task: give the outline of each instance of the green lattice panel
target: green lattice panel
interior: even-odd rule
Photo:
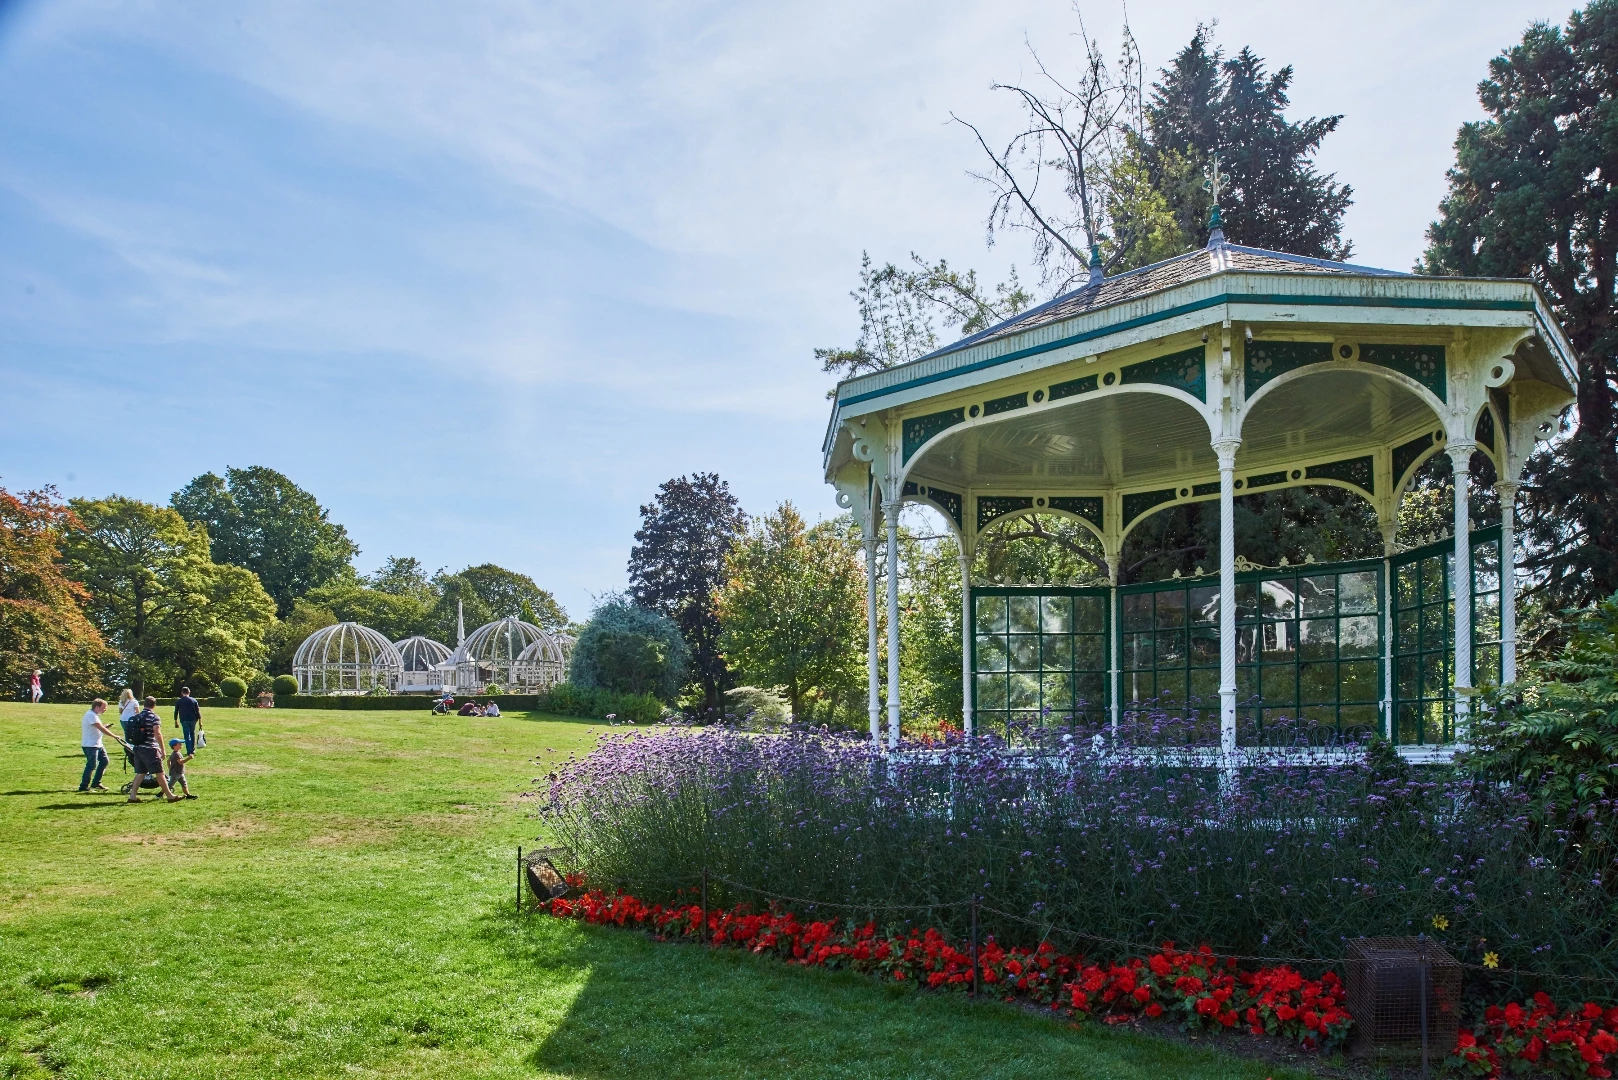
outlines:
[[[1048,504],[1051,508],[1073,514],[1094,524],[1098,529],[1103,527],[1104,500],[1100,497],[1053,497],[1048,500]]]
[[[1307,467],[1305,474],[1307,479],[1330,479],[1352,484],[1374,495],[1374,460],[1370,455]]]
[[[1359,352],[1361,361],[1390,369],[1407,376],[1430,390],[1442,401],[1447,401],[1446,356],[1444,345],[1361,344]]]
[[[1425,434],[1417,438],[1395,447],[1392,453],[1392,463],[1393,477],[1396,487],[1415,464],[1423,458],[1434,444],[1435,440],[1433,434]]]
[[[1125,384],[1149,383],[1169,386],[1188,392],[1201,401],[1205,398],[1205,350],[1200,346],[1126,366],[1120,370],[1121,381]]]
[[[964,407],[912,418],[904,419],[902,427],[903,451],[904,459],[907,463],[914,453],[929,440],[943,431],[965,420]]]
[[[976,498],[977,508],[977,526],[980,531],[988,524],[997,518],[1033,507],[1033,498],[1026,496],[980,496]]]
[[[1253,341],[1246,344],[1244,350],[1244,384],[1246,396],[1250,397],[1265,384],[1289,372],[1309,365],[1330,362],[1332,346],[1330,342]]]
[[[983,408],[984,416],[991,416],[1028,407],[1028,396],[1027,391],[985,401]]]
[[[1176,490],[1172,488],[1128,494],[1123,496],[1122,505],[1125,527],[1160,504],[1173,501],[1176,497]]]
[[[1098,387],[1098,376],[1090,375],[1081,378],[1054,384],[1049,388],[1049,399],[1053,401],[1095,391]]]

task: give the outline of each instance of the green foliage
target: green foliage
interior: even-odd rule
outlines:
[[[276,697],[295,695],[299,690],[299,685],[296,678],[287,674],[276,675],[273,680],[271,688],[273,693]]]
[[[1487,775],[1518,784],[1532,795],[1531,816],[1538,825],[1571,833],[1582,860],[1599,872],[1609,872],[1618,856],[1618,814],[1613,805],[1618,792],[1618,594],[1577,615],[1573,631],[1558,657],[1530,664],[1517,684],[1484,694],[1482,716],[1474,725],[1472,741],[1476,748],[1469,760]]]
[[[949,724],[958,729],[963,715],[962,678],[961,579],[958,542],[951,536],[922,539],[909,530],[901,539],[900,625],[901,656],[900,699],[904,707],[904,718],[910,727]]]
[[[984,583],[1011,583],[1031,581],[1079,585],[1106,581],[1107,569],[1100,543],[1088,529],[1071,518],[1053,514],[1034,514],[1002,519],[993,523],[980,537],[974,557],[973,576]]]
[[[608,595],[597,606],[573,648],[568,675],[569,682],[582,689],[598,689],[633,695],[650,695],[668,703],[673,701],[685,681],[690,657],[680,630],[672,620],[617,595]]]
[[[1463,125],[1456,140],[1456,161],[1421,268],[1429,273],[1533,278],[1543,286],[1578,356],[1577,424],[1531,458],[1520,508],[1527,563],[1553,606],[1586,606],[1618,590],[1618,429],[1618,278],[1611,270],[1618,258],[1618,234],[1612,227],[1618,147],[1611,134],[1618,119],[1618,86],[1612,75],[1618,48],[1618,0],[1596,0],[1571,15],[1565,31],[1542,21],[1530,25],[1519,43],[1492,60],[1477,92],[1488,119]]]
[[[531,577],[493,564],[486,563],[467,568],[458,575],[487,606],[494,619],[520,614],[525,608],[533,615],[535,624],[549,631],[556,631],[567,625],[567,615],[550,592],[539,587]]]
[[[606,689],[582,687],[564,681],[537,698],[536,708],[540,711],[557,715],[596,719],[606,719],[610,716],[620,722],[652,723],[660,719],[669,712],[667,707],[654,696],[647,694],[625,694]]]
[[[720,629],[713,597],[725,582],[726,557],[746,526],[746,516],[726,484],[716,473],[671,478],[660,486],[652,504],[640,506],[641,528],[636,531],[628,565],[630,592],[636,603],[675,620],[689,652],[692,678],[701,686],[706,711],[719,708],[719,695],[730,680],[719,644]]]
[[[189,524],[173,510],[114,495],[104,500],[73,500],[72,506],[81,526],[67,535],[65,551],[69,573],[89,590],[88,614],[120,655],[105,666],[104,674],[109,685],[130,685],[140,694],[148,688],[166,688],[192,670],[246,670],[257,666],[265,658],[265,637],[275,624],[275,606],[252,571],[211,561],[207,531],[199,524]]]
[[[1146,108],[1147,140],[1142,150],[1153,183],[1165,199],[1183,235],[1199,239],[1206,235],[1211,196],[1202,188],[1202,167],[1217,149],[1232,186],[1220,197],[1225,233],[1236,243],[1328,259],[1347,259],[1352,246],[1341,238],[1343,215],[1352,201],[1352,189],[1317,171],[1312,163],[1324,138],[1337,128],[1341,115],[1290,122],[1284,116],[1294,69],[1289,65],[1269,75],[1263,59],[1246,46],[1230,58],[1212,42],[1211,28],[1200,25],[1189,43],[1162,72]]]
[[[200,671],[193,671],[184,681],[184,685],[190,688],[194,697],[200,698],[214,695],[218,690],[217,686],[207,673]]]
[[[332,614],[334,621],[352,621],[368,626],[394,641],[420,633],[428,627],[434,602],[414,592],[390,592],[368,585],[364,579],[348,572],[332,581],[312,589],[297,601],[288,622],[297,617],[298,605],[306,605]]]
[[[99,668],[109,651],[98,629],[85,615],[88,592],[64,573],[62,547],[64,535],[77,524],[71,512],[50,488],[14,495],[0,487],[0,696],[9,697],[28,686],[33,670],[40,669],[47,698],[83,695],[100,684]]]
[[[757,685],[782,688],[796,717],[803,717],[805,703],[857,686],[865,632],[862,618],[864,577],[843,521],[824,522],[808,529],[791,502],[784,502],[773,515],[761,518],[728,557],[729,577],[716,605],[722,628],[722,647],[730,668]]]
[[[233,675],[220,680],[219,689],[221,696],[239,701],[246,696],[248,689],[247,682]]]
[[[293,659],[297,648],[310,634],[321,628],[333,625],[340,621],[330,609],[313,604],[306,600],[301,599],[294,602],[293,609],[286,618],[274,628],[268,638],[269,656],[266,662],[266,669],[277,674],[291,673]]]
[[[359,550],[341,525],[333,523],[314,496],[277,471],[260,466],[243,469],[230,468],[223,479],[212,473],[202,474],[172,496],[171,505],[188,522],[205,524],[216,560],[253,571],[275,601],[279,617],[289,615],[294,601],[314,587],[339,577]]]

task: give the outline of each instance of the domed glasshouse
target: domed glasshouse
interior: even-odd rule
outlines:
[[[514,615],[481,626],[470,634],[452,656],[455,689],[476,694],[492,684],[512,693],[534,693],[548,688],[564,679],[567,655],[562,639]]]
[[[293,674],[298,681],[300,693],[317,695],[364,694],[378,689],[391,690],[398,684],[403,663],[398,650],[385,636],[358,623],[342,622],[316,630],[298,648],[293,659]]]
[[[428,637],[416,635],[393,643],[401,658],[402,666],[396,690],[403,693],[436,691],[442,688],[443,679],[439,669],[452,656],[452,650],[441,643]]]

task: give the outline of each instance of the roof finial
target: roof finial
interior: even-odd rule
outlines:
[[[1212,204],[1209,221],[1210,233],[1208,243],[1209,248],[1224,244],[1226,240],[1222,227],[1222,220],[1219,201],[1221,192],[1227,190],[1231,181],[1229,175],[1220,171],[1220,156],[1217,150],[1211,155],[1211,163],[1203,169],[1205,178],[1203,188],[1212,195]]]
[[[1102,282],[1104,275],[1101,254],[1097,242],[1091,241],[1088,266],[1088,286],[1095,286]]]

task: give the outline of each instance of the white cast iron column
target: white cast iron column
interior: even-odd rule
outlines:
[[[1236,694],[1237,628],[1235,590],[1235,549],[1233,515],[1234,481],[1234,459],[1241,440],[1222,437],[1212,443],[1219,463],[1220,481],[1220,630],[1221,662],[1220,698],[1221,706],[1220,733],[1222,754],[1233,754],[1236,748]]]
[[[962,678],[963,700],[963,730],[965,737],[970,739],[974,734],[972,653],[972,639],[973,635],[970,575],[970,556],[965,553],[963,539],[963,550],[959,557],[962,597],[962,641],[963,655]]]
[[[1464,692],[1472,687],[1472,640],[1470,523],[1469,506],[1470,459],[1476,448],[1475,441],[1451,439],[1446,443],[1446,452],[1452,460],[1454,489],[1454,567],[1452,592],[1454,605],[1454,669],[1456,741],[1465,741],[1470,711],[1470,699]]]
[[[866,601],[866,612],[868,623],[868,656],[867,661],[869,726],[873,744],[879,746],[881,741],[881,714],[878,612],[877,553],[879,542],[875,534],[875,524],[873,519],[867,523],[863,540],[865,552],[868,583]]]
[[[1500,615],[1502,660],[1501,667],[1501,685],[1507,685],[1516,681],[1517,656],[1517,637],[1515,603],[1515,499],[1519,484],[1511,481],[1499,481],[1494,487],[1499,497],[1501,517],[1500,566]]]
[[[1110,633],[1108,634],[1107,647],[1109,657],[1108,674],[1111,704],[1109,712],[1112,732],[1116,735],[1120,725],[1122,689],[1121,678],[1121,654],[1122,648],[1121,609],[1118,590],[1120,584],[1121,554],[1114,552],[1106,555],[1110,588],[1108,596]]]
[[[899,579],[899,547],[898,542],[899,516],[902,500],[894,499],[883,503],[887,532],[887,600],[888,692],[889,748],[897,748],[900,735],[900,646],[898,587]]]

